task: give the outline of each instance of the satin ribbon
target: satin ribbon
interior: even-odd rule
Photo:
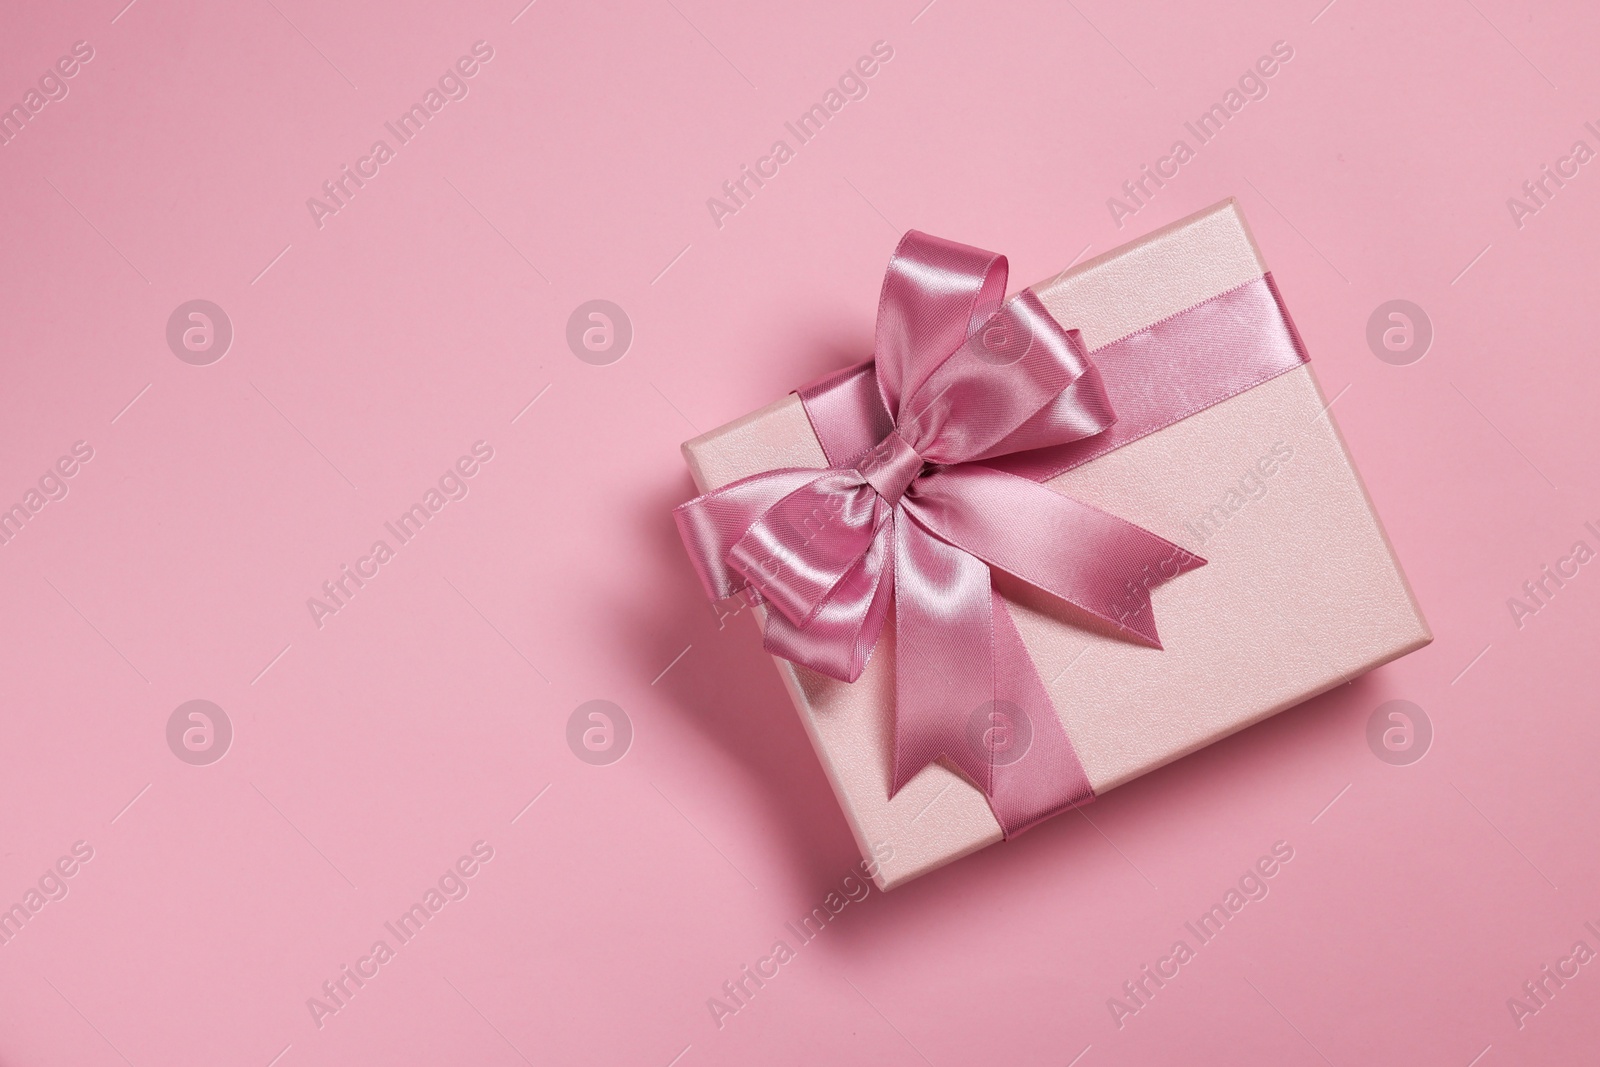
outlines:
[[[764,645],[772,653],[844,682],[859,679],[891,615],[894,620],[896,684],[890,797],[941,756],[983,790],[1007,838],[1094,795],[1087,777],[991,575],[998,570],[1072,605],[1088,624],[1159,650],[1149,590],[1206,561],[1150,531],[1061,494],[1039,483],[1293,368],[1307,358],[1269,276],[1258,279],[1089,354],[1077,331],[1063,328],[1030,289],[1004,299],[1008,270],[1005,257],[910,230],[888,266],[879,306],[874,360],[823,378],[799,393],[830,466],[825,469],[782,468],[744,478],[678,507],[675,520],[706,591],[715,600],[742,593],[768,607]]]

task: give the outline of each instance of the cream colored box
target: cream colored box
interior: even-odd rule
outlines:
[[[1432,639],[1308,364],[1302,366],[1055,478],[1048,486],[1138,524],[1205,557],[1209,564],[1152,590],[1164,650],[1150,649],[1051,617],[1047,600],[1007,596],[1012,614],[1097,795],[1427,644]],[[888,796],[893,696],[893,626],[889,626],[859,681],[842,683],[775,659],[865,856],[877,841],[894,845],[876,880],[886,890],[1003,838],[981,790],[941,763],[928,767],[891,801]],[[1231,199],[1033,287],[1048,310],[1093,350],[1254,279],[1268,270],[1238,208]],[[828,466],[797,395],[793,395],[684,444],[683,451],[702,493],[769,468]]]

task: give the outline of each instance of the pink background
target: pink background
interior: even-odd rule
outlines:
[[[1599,14],[1577,3],[1419,2],[981,5],[959,0],[751,7],[704,0],[363,5],[99,0],[11,11],[0,47],[0,104],[10,106],[80,39],[95,55],[0,153],[5,229],[0,268],[0,504],[10,507],[80,439],[95,455],[10,543],[1,545],[0,906],[19,900],[79,840],[95,853],[0,951],[0,1064],[679,1063],[1018,1063],[1550,1064],[1592,1061],[1600,1033],[1600,965],[1587,965],[1519,1029],[1506,1002],[1600,923],[1595,766],[1600,574],[1589,564],[1519,629],[1506,601],[1600,522],[1590,325],[1600,196],[1591,164],[1518,229],[1505,202],[1600,120]],[[1007,252],[1020,285],[1231,195],[1240,197],[1437,638],[1430,648],[1029,833],[887,895],[874,891],[803,946],[784,927],[821,903],[859,861],[842,817],[751,623],[719,620],[700,597],[668,512],[691,492],[677,444],[868,350],[879,277],[902,226]],[[895,57],[745,208],[716,228],[704,204],[881,39]],[[1279,840],[1295,850],[1269,887],[1120,1029],[1106,1005]],[[1123,229],[1105,204],[1280,39],[1295,56]],[[338,214],[316,224],[304,204],[481,39],[494,57]],[[305,604],[480,439],[495,457],[320,630]],[[478,840],[495,851],[452,902],[319,1029],[306,1005]],[[1368,315],[1394,297],[1421,304],[1437,334],[1420,363],[1389,366],[1367,348]],[[636,334],[620,362],[593,367],[567,349],[567,317],[593,297],[621,304]],[[625,708],[636,734],[621,762],[591,767],[568,750],[567,717],[596,697]],[[193,367],[167,348],[167,317],[194,297],[219,303],[236,330],[225,358]],[[1414,700],[1435,726],[1425,759],[1392,767],[1367,747],[1367,719],[1386,699]],[[167,748],[168,716],[197,697],[222,706],[235,730],[225,758],[193,767]],[[719,1030],[706,1003],[782,937],[796,956]]]

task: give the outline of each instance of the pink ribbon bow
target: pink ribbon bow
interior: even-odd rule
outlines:
[[[828,377],[801,394],[832,467],[775,469],[740,480],[678,507],[674,517],[706,590],[716,600],[743,592],[771,608],[764,633],[768,651],[843,682],[859,678],[893,608],[896,646],[896,703],[891,797],[930,762],[944,756],[984,791],[1008,837],[1093,794],[990,572],[1001,571],[1068,602],[1130,639],[1160,649],[1148,589],[1205,562],[1163,537],[988,463],[1003,457],[1070,444],[1101,434],[1116,421],[1105,388],[1076,332],[1063,329],[1029,289],[1005,301],[1005,257],[911,230],[897,248],[883,286],[876,333],[875,376],[866,364]]]

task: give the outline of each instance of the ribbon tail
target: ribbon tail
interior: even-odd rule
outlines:
[[[992,794],[993,768],[985,753],[968,741],[969,724],[981,720],[994,698],[992,597],[988,567],[974,557],[931,534],[901,513],[897,515],[895,544],[896,704],[890,798],[923,769],[943,755],[987,795]]]
[[[988,735],[980,738],[989,752],[993,771],[993,790],[988,801],[1008,840],[1065,810],[1092,802],[1094,791],[1056,711],[1042,679],[1001,596],[991,593],[994,628],[995,676],[995,705]],[[1007,713],[1016,717],[1008,733],[1001,733]]]
[[[896,539],[896,707],[891,797],[930,763],[942,757],[982,789],[1007,839],[1058,813],[1093,799],[1093,790],[1004,602],[992,588],[987,564],[937,537],[900,514]]]
[[[1155,649],[1161,647],[1150,598],[1151,588],[1205,564],[1205,559],[1145,529],[1026,479],[976,464],[949,468],[923,479],[901,505],[937,536],[994,566],[1089,612],[1126,636]],[[1003,527],[992,520],[997,514],[1007,516]]]

